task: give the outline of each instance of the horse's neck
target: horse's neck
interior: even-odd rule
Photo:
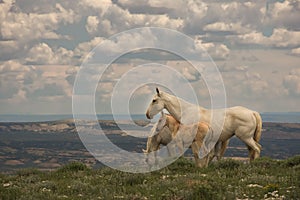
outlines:
[[[199,110],[200,113],[206,111],[206,109],[202,107],[189,103],[182,99],[176,97],[169,94],[164,93],[164,97],[165,109],[169,110],[168,111],[178,122],[182,122],[182,115],[186,114],[190,114],[188,113],[181,113],[181,111],[185,112],[184,111],[189,109],[193,107],[196,108],[193,110]],[[182,110],[180,109],[183,108]]]
[[[166,122],[166,126],[168,127],[171,132],[171,133],[176,132],[177,132],[178,128],[179,128],[180,124],[175,118],[170,115],[170,116],[167,117]]]

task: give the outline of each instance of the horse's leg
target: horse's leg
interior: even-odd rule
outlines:
[[[217,158],[218,162],[221,158],[221,150],[223,143],[224,142],[218,141],[215,145],[214,149],[213,147],[214,151],[214,154]]]
[[[182,138],[177,137],[176,139],[176,143],[178,147],[180,155],[183,156],[184,152],[184,142]]]
[[[239,136],[239,140],[240,139],[248,146],[249,151],[250,161],[251,161],[259,157],[260,155],[260,151],[261,145],[258,144],[252,137],[248,138],[241,138]]]
[[[223,156],[224,157],[225,152],[229,143],[229,139],[227,140],[222,142],[221,148],[220,151],[220,160]]]
[[[253,137],[255,130],[252,129],[254,128],[247,126],[241,126],[236,130],[235,135],[241,140],[249,147],[250,151],[249,150],[250,161],[251,161],[259,157],[260,156],[261,146],[261,145],[256,142]]]
[[[215,153],[213,148],[208,154],[207,157],[207,161],[206,159],[207,163],[206,166],[210,165],[209,164],[215,156]]]
[[[260,153],[258,153],[249,146],[247,144],[249,152],[249,156],[250,160],[253,160],[259,157],[260,157]],[[255,143],[259,148],[261,151],[262,147],[259,143],[254,140]]]
[[[169,157],[172,157],[174,155],[173,152],[173,146],[174,148],[173,144],[169,143],[167,146],[167,149]]]
[[[200,159],[199,158],[199,154],[198,156],[199,152],[199,148],[196,142],[194,142],[191,144],[191,148],[194,156],[196,166],[198,167],[202,167],[206,165],[206,163],[204,158]],[[204,161],[205,163],[203,163],[203,159]]]
[[[215,146],[214,149],[214,151],[213,156],[210,156],[210,163],[214,157],[217,157],[218,162],[220,159],[221,161],[221,159],[224,155],[229,142],[229,140],[228,140],[221,142],[222,141],[218,141]]]

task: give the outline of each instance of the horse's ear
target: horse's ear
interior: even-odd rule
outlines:
[[[165,115],[165,114],[162,110],[161,112],[161,116],[164,117]]]
[[[156,86],[156,91],[159,97],[160,97],[160,92],[158,88]]]

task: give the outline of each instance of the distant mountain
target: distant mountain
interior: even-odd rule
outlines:
[[[0,115],[0,122],[32,122],[51,121],[55,121],[67,119],[72,119],[74,115],[70,114],[56,115],[17,115],[12,114],[10,115]],[[265,122],[272,122],[293,123],[300,123],[300,112],[266,112],[261,114],[264,123]],[[111,120],[115,119],[120,120],[127,120],[131,119],[136,120],[146,120],[145,114],[133,114],[129,116],[127,115],[114,115],[114,116],[110,114],[98,114],[97,116],[98,120]],[[95,116],[85,115],[81,115],[82,119],[93,119],[94,117]]]

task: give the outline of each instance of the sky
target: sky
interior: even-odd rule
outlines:
[[[116,34],[136,28],[149,27],[159,27],[178,31],[185,34],[207,51],[220,71],[225,86],[227,107],[231,106],[242,105],[261,112],[300,112],[300,1],[296,0],[219,1],[211,0],[202,1],[180,0],[142,0],[138,1],[118,0],[60,0],[56,1],[44,0],[0,0],[0,114],[72,114],[72,99],[74,82],[84,60],[91,56],[90,52],[97,46]],[[95,105],[97,113],[109,113],[112,93],[121,77],[129,71],[142,64],[153,63],[158,63],[172,67],[184,76],[193,86],[201,104],[206,107],[210,107],[210,96],[201,74],[180,57],[156,50],[137,50],[124,55],[112,63],[107,69],[100,80],[95,93]],[[140,85],[132,94],[129,104],[129,108],[132,113],[145,113],[145,109],[155,92],[155,85]],[[124,50],[138,44],[146,44],[150,43],[149,37],[154,37],[152,33],[145,32],[141,35],[137,34],[124,34],[117,41],[124,46]],[[115,52],[114,42],[107,42],[105,48],[109,52]],[[180,46],[182,41],[173,41],[169,38],[164,38],[167,44]],[[167,77],[168,72],[160,74],[160,77]],[[184,43],[181,48],[186,48]]]

